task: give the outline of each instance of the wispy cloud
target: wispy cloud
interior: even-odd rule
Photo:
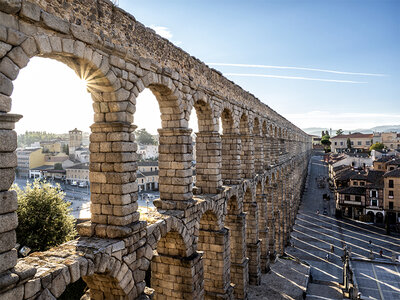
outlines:
[[[171,39],[173,36],[173,35],[169,29],[169,28],[163,26],[151,25],[150,28],[152,28],[158,34],[163,37],[167,39]]]
[[[301,67],[287,66],[281,66],[265,65],[249,64],[245,64],[223,63],[207,63],[208,65],[215,66],[228,66],[235,67],[254,68],[275,69],[296,70],[311,71],[329,73],[345,75],[371,76],[375,76],[380,77],[387,76],[386,74],[372,73],[352,72],[333,70],[326,69],[312,68]]]
[[[314,81],[331,82],[344,83],[359,84],[368,83],[366,82],[357,81],[349,80],[327,79],[321,78],[306,77],[300,76],[287,76],[279,75],[261,74],[241,73],[224,73],[225,76],[233,76],[254,77],[262,77],[273,78],[284,79],[303,80]]]

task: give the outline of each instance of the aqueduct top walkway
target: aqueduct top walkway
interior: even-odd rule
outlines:
[[[246,299],[248,284],[259,284],[261,272],[268,272],[270,257],[283,252],[298,206],[312,144],[306,134],[252,95],[143,25],[107,0],[28,1],[24,0],[0,0],[0,299],[53,299],[60,296],[67,285],[81,278],[88,284],[91,299],[134,299],[142,295],[146,285],[151,285],[156,299]],[[78,226],[80,238],[43,253],[35,253],[23,259],[17,259],[15,229],[18,225],[16,212],[17,204],[16,194],[9,189],[15,177],[17,137],[13,127],[21,116],[10,113],[13,81],[34,56],[48,57],[65,63],[87,82],[93,100],[94,120],[90,141],[91,221]],[[163,219],[151,225],[139,220],[136,177],[137,163],[134,120],[136,97],[148,87],[158,99],[163,127],[159,129],[159,177],[160,199],[154,203]],[[192,111],[197,114],[199,129],[196,140],[196,186],[192,188],[192,141],[188,121]],[[218,133],[221,125],[224,133]]]

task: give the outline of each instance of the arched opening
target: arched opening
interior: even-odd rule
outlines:
[[[272,183],[274,179],[274,173],[273,175],[272,173],[271,178],[267,176],[264,184],[264,188],[266,199],[267,207],[266,212],[267,210],[267,217],[268,237],[268,253],[271,260],[274,260],[275,256],[275,220],[274,213],[275,215],[273,187]]]
[[[203,266],[201,256],[196,252],[188,257],[189,252],[181,235],[175,231],[170,231],[163,237],[159,241],[151,259],[151,276],[150,285],[154,292],[156,298],[176,299],[197,298],[204,298],[203,279]]]
[[[263,139],[262,132],[259,119],[256,117],[254,120],[253,132],[254,148],[254,164],[255,172],[259,174],[262,174],[264,170],[264,144]]]
[[[381,212],[377,212],[376,215],[376,223],[383,223],[384,217],[382,213]]]
[[[260,266],[261,247],[261,243],[259,239],[259,218],[258,205],[252,192],[251,188],[247,188],[244,194],[244,198],[243,209],[246,214],[246,237],[247,255],[249,259],[249,283],[255,285],[259,285],[261,281],[261,270]]]
[[[211,211],[207,211],[201,216],[199,227],[200,225],[198,242],[197,246],[199,250],[204,252],[203,257],[204,281],[205,299],[211,299],[222,298],[232,294],[233,289],[230,285],[230,254],[229,231],[228,229],[224,228],[219,224],[217,216]]]
[[[239,203],[237,197],[234,195],[228,199],[225,220],[225,225],[229,230],[231,250],[231,281],[235,284],[234,293],[235,297],[239,299],[247,299],[247,286],[249,281],[248,272],[248,260],[246,257],[246,233],[245,228],[246,216],[242,211],[242,203]]]
[[[261,181],[258,181],[256,188],[256,200],[258,207],[258,226],[259,236],[261,243],[261,252],[260,256],[261,262],[261,272],[266,273],[269,269],[269,248],[268,235],[269,235],[267,222],[268,218],[267,209],[267,201],[266,196],[263,192],[263,189]]]
[[[161,115],[158,101],[156,97],[150,89],[146,87],[138,96],[135,101],[134,125],[136,126],[135,135],[135,139],[137,146],[137,165],[136,180],[138,188],[138,202],[139,210],[141,214],[141,218],[148,218],[150,212],[154,210],[153,201],[160,197],[159,190],[159,140],[158,129],[161,128]]]
[[[374,224],[375,220],[375,216],[374,212],[370,211],[367,213],[368,218],[368,222],[373,222]]]
[[[195,186],[197,187],[198,191],[204,194],[213,194],[217,193],[222,185],[221,170],[221,138],[218,129],[218,123],[217,118],[215,118],[212,109],[205,96],[196,94],[194,106],[195,113],[192,109],[193,118],[190,119],[189,126],[194,126],[191,128],[196,129],[195,134],[195,146],[193,150],[193,158],[195,165]],[[191,124],[192,120],[197,121],[199,124]]]
[[[224,184],[229,185],[238,184],[241,179],[241,139],[234,130],[234,122],[233,118],[232,113],[229,109],[225,108],[221,114],[221,121],[223,133],[221,137],[222,147],[222,168],[221,173],[222,179]]]
[[[242,148],[241,146],[241,160],[242,178],[249,178],[247,179],[253,178],[254,174],[254,146],[253,139],[250,134],[250,127],[248,117],[244,112],[240,119],[239,128]]]

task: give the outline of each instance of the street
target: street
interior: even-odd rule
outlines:
[[[314,299],[323,297],[331,299],[341,299],[339,284],[343,283],[343,265],[341,257],[345,246],[352,252],[352,257],[368,259],[372,250],[375,259],[390,262],[393,253],[400,253],[400,237],[394,234],[387,236],[384,229],[373,225],[352,220],[335,218],[335,208],[334,195],[330,192],[327,183],[324,188],[318,187],[316,178],[322,177],[327,178],[328,174],[327,164],[323,160],[323,156],[312,156],[306,187],[291,237],[292,247],[287,247],[286,252],[310,264],[312,279],[308,293],[307,299]],[[323,194],[329,194],[331,200],[323,200]],[[384,251],[381,259],[379,251]]]

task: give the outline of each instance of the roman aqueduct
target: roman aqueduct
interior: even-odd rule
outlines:
[[[311,146],[307,135],[252,95],[140,23],[132,16],[106,0],[0,0],[0,299],[54,299],[60,296],[68,285],[82,278],[90,289],[87,299],[130,299],[143,298],[146,285],[154,289],[154,299],[247,299],[247,286],[259,284],[261,273],[268,272],[270,260],[283,252],[294,222],[307,169]],[[24,258],[17,258],[15,229],[18,225],[16,212],[17,202],[15,191],[8,191],[15,177],[17,136],[13,129],[21,116],[10,113],[13,81],[34,55],[64,62],[86,81],[93,100],[94,119],[90,141],[91,221],[79,225],[79,238],[46,252],[34,253]],[[158,99],[163,127],[159,131],[159,179],[160,199],[154,202],[162,219],[150,225],[140,219],[136,178],[137,162],[134,119],[136,98],[147,87]],[[197,115],[199,128],[196,141],[196,186],[192,188],[192,143],[188,120],[193,109]],[[224,133],[218,133],[221,125]]]

